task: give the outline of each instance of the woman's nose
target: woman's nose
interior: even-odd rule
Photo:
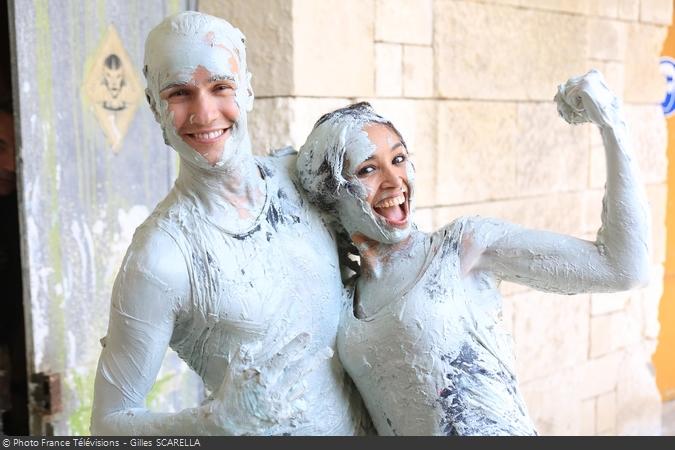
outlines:
[[[383,178],[384,176],[383,182],[383,186],[389,188],[399,188],[403,186],[403,181],[401,173],[395,167],[391,166],[392,167],[387,167],[382,170]]]

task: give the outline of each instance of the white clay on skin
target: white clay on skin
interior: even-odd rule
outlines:
[[[600,127],[607,158],[608,176],[600,229],[595,243],[546,231],[529,230],[499,220],[476,217],[460,218],[429,236],[414,229],[406,240],[391,244],[383,240],[368,243],[366,251],[361,247],[362,276],[358,279],[356,311],[345,308],[337,341],[340,358],[361,392],[379,434],[424,435],[524,435],[536,433],[519,392],[510,336],[501,327],[501,297],[498,290],[500,280],[508,280],[549,292],[573,293],[588,292],[613,292],[646,284],[649,267],[649,218],[646,200],[627,149],[626,131],[618,103],[595,70],[562,85],[556,98],[561,115],[571,123],[592,122]],[[321,166],[323,157],[319,146],[305,146],[297,165],[305,187],[313,190],[313,199],[331,198],[330,183],[312,183],[313,169]],[[325,142],[333,143],[335,134],[349,128],[349,115],[335,115],[331,134],[315,128],[307,142],[314,142],[317,129]],[[342,205],[349,202],[350,192],[339,191],[344,197],[332,211],[342,221]],[[325,157],[332,162],[333,157],[330,147]],[[353,157],[348,148],[344,158]]]
[[[166,19],[150,35],[146,44],[147,94],[168,141],[180,154],[181,168],[175,186],[135,234],[114,285],[109,326],[97,372],[91,430],[94,435],[195,435],[206,434],[255,435],[259,434],[348,435],[362,432],[363,409],[339,361],[333,354],[342,300],[342,288],[335,242],[320,215],[301,198],[293,182],[295,157],[291,155],[254,159],[246,126],[246,112],[253,102],[241,33],[221,19],[188,11]],[[158,94],[167,84],[191,82],[196,70],[207,70],[212,76],[231,78],[237,83],[236,98],[240,114],[218,160],[213,164],[185,143],[174,129],[174,117]],[[211,396],[204,404],[174,413],[149,412],[144,404],[169,345],[201,376]]]

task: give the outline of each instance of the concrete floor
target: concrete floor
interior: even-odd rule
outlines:
[[[675,436],[675,400],[672,400],[663,404],[662,413],[662,436]]]

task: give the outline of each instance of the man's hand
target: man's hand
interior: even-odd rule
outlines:
[[[576,124],[588,122],[594,123],[600,127],[613,127],[623,123],[618,99],[607,87],[601,73],[594,69],[582,76],[570,78],[565,84],[559,85],[557,93],[554,98],[557,104],[559,114],[570,124]]]
[[[244,435],[270,435],[283,428],[296,425],[304,421],[303,413],[305,408],[303,396],[306,387],[302,380],[323,361],[333,356],[333,351],[327,347],[312,354],[307,353],[310,340],[309,333],[301,333],[275,351],[262,342],[254,347],[242,347],[231,361],[228,370],[221,386],[213,396],[213,400],[205,406],[207,410],[205,417],[207,427],[217,434]]]

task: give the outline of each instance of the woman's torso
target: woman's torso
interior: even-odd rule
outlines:
[[[401,435],[521,435],[536,434],[519,391],[515,376],[510,337],[500,326],[501,300],[494,281],[488,276],[461,278],[459,263],[459,251],[462,233],[468,221],[460,219],[430,236],[430,251],[421,274],[409,290],[366,319],[356,319],[350,307],[345,310],[338,337],[338,351],[345,367],[358,387],[379,433]]]

